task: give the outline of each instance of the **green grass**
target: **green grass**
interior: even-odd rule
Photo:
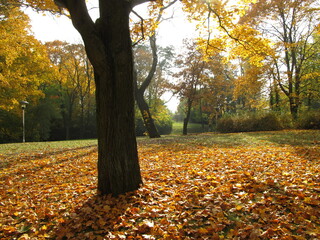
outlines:
[[[271,131],[269,132],[257,132],[239,133],[221,134],[217,134],[216,138],[213,138],[216,144],[233,146],[236,145],[251,145],[249,146],[255,145],[259,146],[264,145],[281,145],[302,146],[319,144],[320,138],[320,131]]]
[[[3,154],[7,155],[10,154],[17,154],[25,152],[27,153],[32,152],[53,152],[59,150],[80,148],[97,144],[97,140],[95,139],[91,139],[87,140],[75,140],[63,141],[41,142],[36,142],[16,143],[4,144],[0,144],[0,155]]]
[[[208,131],[208,127],[209,126],[205,125],[205,129],[203,131],[202,125],[197,123],[189,123],[188,126],[188,133],[201,133],[205,131]],[[170,134],[177,135],[182,134],[183,128],[183,122],[173,122],[173,126],[172,133]]]
[[[174,143],[192,145],[214,146],[223,147],[250,146],[275,146],[279,145],[300,146],[319,146],[320,142],[320,130],[288,130],[284,131],[257,132],[235,133],[231,133],[223,134],[213,133],[191,134],[183,137],[180,132],[176,136],[175,134],[163,136],[159,139],[150,139],[147,137],[138,137],[137,139],[138,143],[143,145],[156,143],[157,144],[161,144]],[[45,142],[18,143],[4,144],[0,144],[0,155],[4,155],[34,152],[52,152],[71,149],[82,148],[88,146],[96,145],[98,140],[92,139],[88,140],[77,140],[67,141]],[[190,127],[195,126],[194,130],[199,129],[199,126],[191,125]]]
[[[143,144],[161,143],[165,144],[171,142],[182,144],[195,145],[211,146],[226,147],[249,146],[282,146],[286,145],[291,146],[315,146],[320,144],[320,130],[285,130],[283,131],[276,131],[256,132],[234,133],[209,133],[191,134],[186,136],[178,135],[170,135],[164,136],[160,139],[154,139],[142,138],[137,141]]]

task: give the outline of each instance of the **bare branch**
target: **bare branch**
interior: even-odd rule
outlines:
[[[138,41],[132,44],[133,47],[137,45],[137,44],[143,40],[144,40],[145,36],[144,35],[144,20],[138,13],[133,10],[131,10],[133,14],[134,13],[139,19],[140,17],[140,25],[142,36]]]
[[[209,46],[216,49],[220,51],[223,51],[223,49],[217,47],[210,44],[211,34],[210,27],[210,23],[211,11],[209,11],[208,14],[208,19],[207,17],[208,21],[208,35],[207,42],[206,51],[206,55],[208,52]]]
[[[144,93],[146,89],[150,84],[152,80],[156,70],[158,62],[157,47],[156,43],[156,39],[155,35],[151,35],[149,39],[150,40],[150,44],[152,52],[153,59],[151,68],[148,74],[148,75],[138,90],[139,91],[143,93]]]
[[[131,7],[134,8],[134,7],[143,3],[153,1],[157,1],[155,0],[132,0],[131,3]]]
[[[132,10],[130,11],[137,16],[140,20],[140,26],[142,35],[141,37],[137,42],[133,43],[133,46],[135,46],[139,43],[145,39],[144,30],[144,18],[139,15],[136,11]],[[168,5],[161,8],[160,9],[158,16],[156,20],[156,22],[160,22],[161,16],[162,18],[162,13],[168,8],[178,1],[179,0],[175,0],[171,2]],[[151,35],[155,35],[155,30],[154,30]]]
[[[178,1],[179,0],[175,0],[171,2],[166,6],[162,7],[159,12],[159,14],[156,21],[159,22],[160,22],[161,18],[162,18],[162,14],[166,9],[170,7]],[[167,19],[169,19],[173,17],[173,15],[169,18]],[[163,20],[165,20],[164,18]]]

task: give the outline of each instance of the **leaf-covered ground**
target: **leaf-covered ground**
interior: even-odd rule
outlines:
[[[96,196],[96,146],[84,146],[57,150],[8,153],[0,154],[0,194],[0,239],[7,239],[289,239],[320,239],[320,131],[314,131],[305,138],[306,132],[295,131],[294,138],[285,138],[293,132],[270,133],[214,135],[216,134],[194,135],[187,137],[169,137],[155,140],[139,139],[139,155],[144,184],[138,191],[121,196],[117,198]]]

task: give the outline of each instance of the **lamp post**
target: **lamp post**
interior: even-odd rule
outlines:
[[[21,106],[22,110],[22,115],[23,131],[23,139],[22,141],[24,144],[25,140],[25,109],[27,105],[28,104],[30,104],[26,101],[20,101]]]

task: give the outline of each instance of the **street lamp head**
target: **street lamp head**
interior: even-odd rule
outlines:
[[[25,109],[28,103],[29,105],[29,102],[25,101],[20,101],[21,107],[23,109]]]

